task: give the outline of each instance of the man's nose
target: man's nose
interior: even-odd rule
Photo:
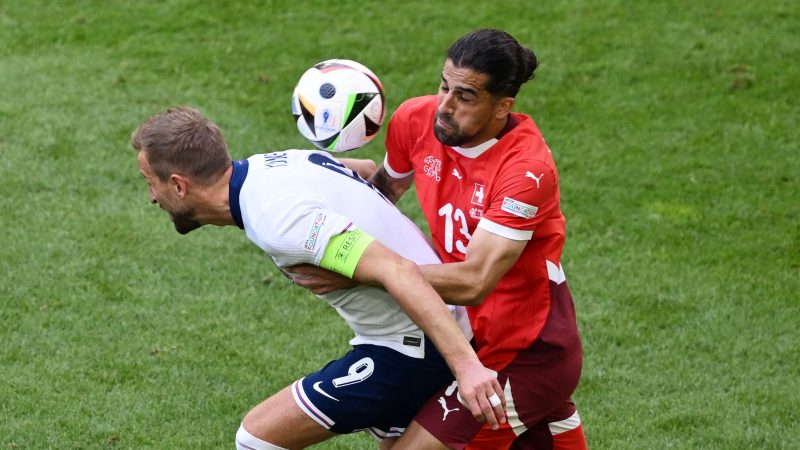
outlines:
[[[452,114],[454,110],[453,107],[453,96],[452,92],[449,92],[440,97],[437,111],[442,114],[448,114],[446,115]]]

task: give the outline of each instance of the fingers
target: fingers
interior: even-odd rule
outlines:
[[[492,407],[494,416],[498,418],[500,424],[506,423],[506,400],[502,389],[499,383],[495,379],[494,388],[494,392],[487,399]]]
[[[320,270],[318,267],[311,264],[303,263],[304,264],[299,264],[286,267],[286,270],[290,271],[294,273],[308,275],[312,275],[316,273]]]
[[[489,400],[493,408],[505,411],[506,407],[506,400],[504,391],[498,380],[495,378],[492,382],[492,388],[494,392],[491,394]],[[499,402],[491,400],[496,397]]]
[[[494,430],[498,429],[499,423],[503,423],[505,419],[505,415],[501,407],[499,412],[495,411],[490,402],[489,397],[497,394],[492,394],[488,396],[482,393],[477,396],[470,406],[470,410],[477,421],[481,423],[485,422]]]
[[[499,422],[498,417],[503,417],[502,415],[496,416],[493,408],[489,400],[489,397],[483,396],[482,400],[480,400],[481,410],[483,416],[488,424],[493,430],[497,430],[499,426]]]
[[[300,276],[295,276],[293,273],[292,279],[293,283],[298,286],[302,287],[309,290],[314,294],[321,295],[332,291],[337,289],[336,287],[332,287],[321,280],[312,277]]]
[[[325,269],[315,266],[307,264],[286,267],[283,271],[288,276],[289,276],[294,284],[307,289],[316,294],[325,294],[340,289],[353,287],[358,284],[350,279]]]
[[[496,393],[494,393],[488,397],[488,400],[492,408],[493,408],[497,407],[501,405],[501,401],[499,397]]]
[[[506,417],[502,402],[498,396],[494,393],[488,394],[480,393],[471,398],[469,402],[463,402],[469,409],[473,416],[478,422],[482,423],[486,422],[495,431],[501,423],[505,423]],[[492,406],[493,397],[497,397],[498,406]]]
[[[475,419],[481,423],[486,422],[495,430],[499,428],[499,424],[506,423],[507,420],[505,412],[505,397],[500,385],[495,378],[489,391],[480,390],[471,397],[468,406]]]
[[[315,275],[319,272],[313,272],[314,268],[313,266],[303,265],[296,265],[298,266],[293,266],[285,272],[294,284],[309,290],[315,294],[321,295],[332,291],[336,289],[336,287],[331,286],[328,280]]]

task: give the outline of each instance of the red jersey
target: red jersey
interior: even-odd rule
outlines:
[[[419,202],[427,220],[436,250],[444,262],[460,262],[466,259],[466,248],[476,227],[513,240],[529,240],[522,254],[481,305],[468,308],[478,356],[485,366],[499,371],[523,351],[539,352],[544,361],[581,351],[572,302],[560,263],[561,254],[565,239],[565,221],[560,209],[558,175],[552,155],[533,120],[524,114],[511,113],[507,127],[497,138],[473,148],[448,147],[434,137],[433,126],[437,103],[436,95],[409,99],[399,107],[389,122],[386,143],[387,153],[384,165],[389,175],[399,178],[413,173]]]

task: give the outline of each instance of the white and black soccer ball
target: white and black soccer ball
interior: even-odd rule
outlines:
[[[316,64],[305,72],[299,80],[294,90],[292,100],[292,111],[301,134],[319,149],[334,152],[341,152],[359,148],[371,141],[379,131],[385,116],[385,102],[383,86],[377,76],[369,69],[358,62],[342,59],[332,59]]]

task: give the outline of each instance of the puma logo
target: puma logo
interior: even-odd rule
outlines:
[[[459,411],[460,409],[461,408],[448,409],[445,398],[443,397],[439,397],[438,401],[439,403],[442,407],[444,411],[443,418],[442,420],[445,421],[447,416],[450,412]]]
[[[460,174],[457,169],[453,169],[452,174],[454,176],[461,181],[462,177]]]
[[[536,181],[537,187],[538,189],[540,186],[540,181],[544,174],[543,173],[538,176],[540,177],[536,177],[532,172],[528,171],[527,170],[525,176],[531,178]]]

